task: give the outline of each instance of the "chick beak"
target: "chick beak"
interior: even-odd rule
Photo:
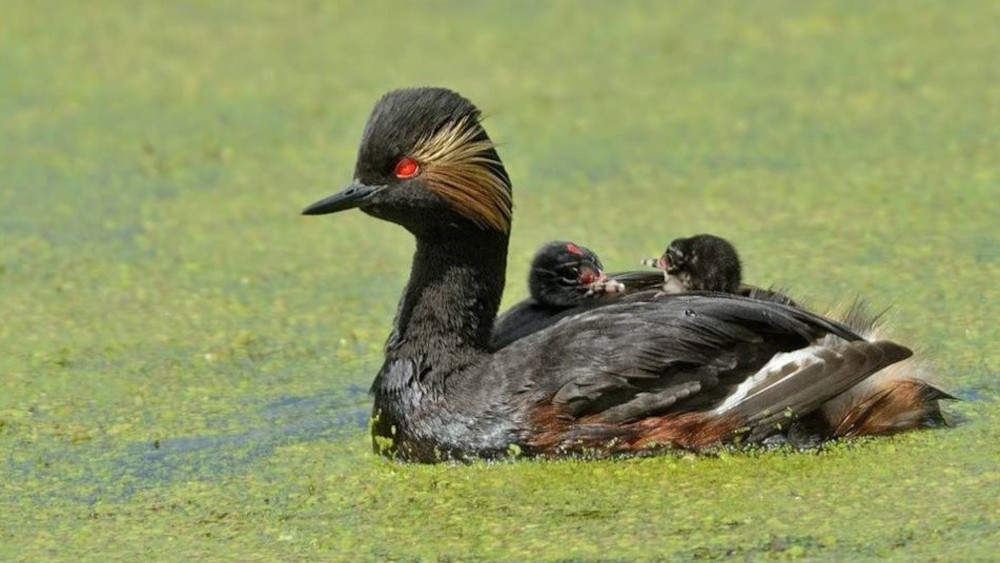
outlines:
[[[658,258],[650,258],[642,260],[643,265],[655,268],[666,271],[671,268],[669,260],[665,256]]]
[[[302,215],[317,215],[328,214],[350,209],[360,206],[369,198],[376,193],[381,190],[383,186],[369,186],[354,180],[352,184],[342,191],[329,197],[311,204],[302,211]]]
[[[590,295],[598,293],[617,293],[625,291],[625,285],[618,281],[608,277],[603,271],[599,271],[595,280],[585,286],[588,290],[586,295]]]

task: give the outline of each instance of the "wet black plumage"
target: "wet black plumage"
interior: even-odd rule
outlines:
[[[779,432],[788,421],[808,414],[877,371],[911,355],[909,349],[887,340],[866,341],[843,325],[798,308],[726,295],[666,295],[645,291],[620,302],[572,314],[495,352],[490,347],[491,331],[503,288],[511,212],[511,184],[472,104],[453,92],[436,87],[391,91],[375,107],[364,132],[353,184],[343,191],[306,208],[305,214],[325,214],[356,207],[369,214],[401,225],[416,236],[413,266],[385,350],[385,361],[373,383],[373,444],[379,452],[405,460],[424,462],[505,455],[513,449],[527,455],[558,456],[585,453],[597,455],[645,452],[666,447],[698,448],[742,438],[757,442]]]

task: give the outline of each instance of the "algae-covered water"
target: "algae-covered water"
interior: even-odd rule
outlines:
[[[1000,330],[1000,63],[1000,5],[993,3],[608,2],[96,2],[3,2],[0,38],[0,560],[545,560],[806,559],[991,560],[1000,552]],[[572,239],[599,252],[610,270],[630,269],[674,237],[712,231],[737,243],[750,282],[779,284],[820,310],[862,295],[887,313],[897,336],[935,367],[938,383],[963,399],[945,407],[954,427],[886,439],[845,442],[819,452],[764,452],[597,462],[573,461],[424,466],[401,465],[373,456],[367,443],[367,395],[414,247],[405,231],[354,212],[322,219],[298,217],[299,209],[348,183],[360,130],[375,99],[390,88],[426,84],[453,87],[482,106],[514,182],[516,204],[506,306],[525,296],[526,263],[539,244],[554,238]]]

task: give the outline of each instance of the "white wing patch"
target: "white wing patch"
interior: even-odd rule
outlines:
[[[722,415],[762,392],[792,379],[800,373],[815,366],[824,364],[826,360],[819,356],[820,352],[825,352],[828,357],[831,350],[823,346],[810,346],[787,353],[779,353],[774,356],[756,373],[742,382],[724,402],[711,412],[715,415]]]

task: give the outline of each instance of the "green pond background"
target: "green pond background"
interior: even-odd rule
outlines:
[[[995,560],[1000,549],[1000,330],[1000,43],[998,2],[319,2],[0,1],[0,560],[509,560],[806,559]],[[516,206],[505,307],[524,297],[527,262],[540,243],[568,238],[598,250],[610,270],[630,269],[678,236],[711,231],[737,243],[749,282],[779,284],[821,311],[861,295],[887,312],[897,336],[935,368],[938,383],[964,400],[945,406],[954,427],[884,439],[847,441],[818,452],[758,452],[597,462],[580,461],[410,466],[375,457],[366,434],[367,395],[408,269],[414,242],[402,229],[355,212],[326,218],[300,217],[301,208],[347,184],[364,120],[377,98],[391,88],[425,84],[453,87],[481,106],[514,182]]]

